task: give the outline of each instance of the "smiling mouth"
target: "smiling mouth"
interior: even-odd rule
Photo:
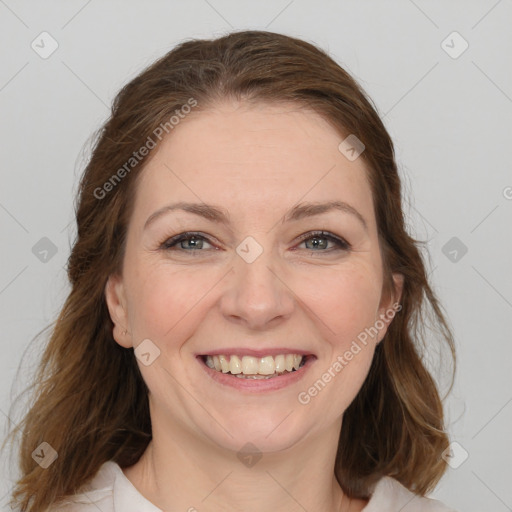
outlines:
[[[274,378],[294,372],[299,371],[311,356],[296,354],[284,354],[273,356],[269,355],[261,358],[249,356],[225,355],[204,355],[200,357],[206,366],[215,371],[243,379],[269,379]]]

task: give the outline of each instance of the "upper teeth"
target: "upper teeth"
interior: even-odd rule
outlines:
[[[251,375],[259,374],[262,375],[270,375],[287,371],[291,371],[300,367],[303,357],[302,355],[294,354],[288,354],[284,355],[268,356],[259,358],[248,356],[239,357],[235,355],[229,356],[224,355],[206,356],[206,365],[212,369],[225,373]]]

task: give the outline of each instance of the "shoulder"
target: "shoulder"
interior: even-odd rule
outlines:
[[[391,477],[387,476],[380,479],[375,486],[368,503],[362,512],[457,512],[440,501],[430,498],[417,495],[410,491],[398,481]]]
[[[103,512],[114,512],[114,502],[113,498],[114,490],[114,484],[118,470],[121,471],[118,465],[112,461],[108,461],[103,464],[90,482],[81,488],[80,492],[65,499],[52,507],[48,512],[96,512],[100,510]]]
[[[81,488],[80,492],[70,497],[56,506],[46,512],[163,512],[141,495],[126,476],[119,465],[113,461],[107,461],[100,468],[89,484]]]

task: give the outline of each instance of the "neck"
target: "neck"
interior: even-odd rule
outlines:
[[[211,512],[232,512],[242,510],[249,512],[277,511],[300,512],[307,510],[319,510],[330,512],[346,511],[350,500],[343,493],[334,475],[334,465],[341,423],[341,419],[329,432],[322,432],[292,447],[276,452],[266,452],[252,459],[239,459],[236,452],[222,448],[208,440],[200,438],[175,424],[171,425],[154,422],[152,440],[140,460],[131,467],[124,470],[125,474],[142,495],[164,511],[182,510],[192,512],[207,510]]]

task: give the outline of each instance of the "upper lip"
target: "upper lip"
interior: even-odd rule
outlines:
[[[274,356],[284,354],[314,355],[311,351],[298,348],[275,348],[263,349],[235,348],[222,348],[213,350],[207,352],[197,353],[197,356],[231,355],[235,355],[240,357],[245,356],[250,356],[258,358],[262,358],[266,356]]]

